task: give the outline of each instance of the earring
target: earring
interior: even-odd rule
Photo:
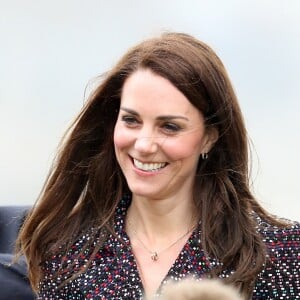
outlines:
[[[208,157],[208,153],[201,153],[201,156],[203,160],[206,160]]]

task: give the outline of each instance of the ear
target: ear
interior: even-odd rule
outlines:
[[[207,153],[212,149],[214,145],[217,141],[219,137],[219,133],[217,128],[215,126],[211,126],[206,128],[206,138],[205,142],[203,146],[202,153]]]

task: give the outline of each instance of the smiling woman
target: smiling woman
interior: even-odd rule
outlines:
[[[219,278],[222,282],[238,289],[242,297],[249,299],[296,299],[300,293],[299,278],[300,224],[272,216],[261,207],[250,192],[248,176],[248,145],[247,134],[239,105],[223,64],[210,47],[190,35],[179,33],[165,33],[158,37],[144,41],[129,50],[106,76],[92,95],[68,132],[39,199],[21,230],[18,241],[19,251],[27,256],[31,283],[38,293],[38,299],[139,299],[160,296],[163,286],[169,281],[179,281],[186,277],[200,281],[205,278]]]
[[[132,201],[139,204],[142,200],[135,199],[139,196],[151,200],[161,200],[168,201],[172,204],[185,202],[190,203],[192,199],[192,189],[199,158],[201,154],[209,152],[213,144],[217,139],[217,128],[205,128],[203,116],[173,84],[163,77],[159,76],[147,69],[142,69],[132,74],[125,82],[122,90],[119,116],[116,123],[114,135],[114,141],[117,160],[125,176],[129,188],[134,196]]]

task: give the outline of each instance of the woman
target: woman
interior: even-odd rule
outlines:
[[[179,280],[187,276],[197,278],[220,278],[225,283],[237,287],[245,297],[253,299],[296,299],[300,293],[299,280],[300,227],[298,223],[280,220],[267,213],[254,198],[249,189],[247,136],[242,115],[234,92],[222,62],[207,45],[188,35],[179,33],[166,33],[159,37],[144,41],[128,51],[93,93],[68,133],[38,201],[20,233],[19,246],[28,259],[30,279],[41,299],[138,299],[160,295],[161,287],[169,280]]]

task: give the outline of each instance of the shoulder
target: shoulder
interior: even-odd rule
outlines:
[[[257,225],[258,231],[261,235],[266,246],[268,256],[274,261],[283,259],[285,260],[289,259],[296,260],[300,261],[299,255],[300,249],[300,223],[295,221],[287,220],[289,219],[276,218],[285,225],[279,226],[273,225],[269,223],[258,217],[256,217],[257,221]]]
[[[300,245],[300,222],[293,221],[286,219],[282,219],[276,218],[284,223],[284,225],[280,226],[273,225],[265,221],[258,217],[256,217],[257,221],[257,225],[258,231],[261,235],[268,249],[272,252],[276,250],[292,250],[294,249],[299,251]]]
[[[67,270],[69,265],[72,265],[72,269],[77,266],[84,262],[88,257],[90,253],[91,248],[95,245],[96,241],[94,240],[95,236],[92,230],[84,233],[81,233],[79,237],[74,240],[76,241],[63,245],[59,246],[56,250],[52,250],[52,251],[48,253],[47,258],[41,265],[43,271],[46,275],[49,273],[51,274],[58,270]],[[94,242],[90,242],[92,238]]]
[[[90,230],[82,234],[69,246],[65,245],[60,247],[55,251],[49,254],[46,260],[41,263],[42,277],[39,286],[39,294],[42,299],[46,298],[51,295],[55,295],[62,297],[71,293],[77,296],[73,299],[80,299],[81,293],[76,283],[81,272],[87,265],[98,241],[96,233],[94,229],[90,229]],[[77,273],[79,276],[75,276]]]
[[[115,211],[114,229],[99,227],[90,227],[88,230],[82,231],[78,238],[74,238],[73,241],[58,248],[47,256],[46,260],[42,262],[41,268],[42,272],[42,278],[39,287],[39,291],[40,299],[50,299],[47,297],[54,295],[59,299],[67,299],[66,296],[72,294],[73,299],[84,299],[84,296],[91,287],[95,285],[95,280],[99,281],[98,266],[111,266],[117,259],[117,253],[121,253],[124,246],[121,242],[123,238],[122,234],[123,230],[123,218],[127,207],[121,203]],[[100,273],[108,275],[104,267]]]
[[[300,223],[282,219],[282,221],[287,225],[279,226],[274,226],[256,216],[258,231],[261,235],[266,246],[267,256],[267,260],[263,268],[256,281],[255,295],[258,295],[266,297],[272,297],[269,299],[283,297],[279,299],[299,299],[293,297],[300,294],[299,278],[300,274]],[[262,298],[253,298],[257,300]]]

